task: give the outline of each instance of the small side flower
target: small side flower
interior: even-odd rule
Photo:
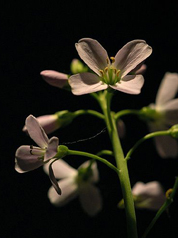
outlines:
[[[44,130],[41,126],[38,121],[34,116],[31,115],[27,117],[26,122],[25,124],[29,135],[36,143],[39,147],[30,145],[26,145],[20,146],[17,150],[15,154],[15,170],[20,173],[22,173],[33,170],[41,166],[52,158],[54,158],[57,153],[58,149],[58,146],[59,142],[57,137],[53,137],[49,140]]]
[[[164,76],[158,90],[155,102],[151,104],[147,107],[142,108],[141,112],[140,113],[141,119],[145,120],[148,124],[148,126],[151,132],[159,131],[163,130],[167,130],[172,126],[175,124],[178,124],[178,98],[175,98],[176,95],[178,91],[178,74],[176,73],[171,73],[167,72]],[[172,138],[168,136],[159,136],[161,137],[156,137],[154,138],[157,150],[159,154],[162,158],[172,157],[173,158],[177,157],[178,153],[178,145],[177,141]]]
[[[53,165],[53,170],[55,177],[59,180],[58,184],[62,192],[60,197],[54,188],[55,187],[51,187],[48,192],[49,199],[54,206],[60,207],[65,205],[73,199],[78,196],[83,209],[88,215],[93,216],[97,214],[102,208],[102,200],[100,192],[98,188],[93,185],[99,180],[99,177],[96,162],[93,163],[89,170],[88,170],[90,162],[88,161],[82,164],[77,170],[68,165],[66,162],[61,159],[56,161]],[[44,170],[48,175],[49,171],[49,164],[44,164]]]
[[[133,186],[132,191],[134,201],[135,205],[136,208],[141,209],[155,210],[159,210],[160,208],[166,200],[166,196],[165,195],[162,187],[160,183],[156,181],[152,181],[152,182],[145,183],[141,182],[138,182]],[[124,205],[123,200],[121,200],[118,205],[119,208],[124,208]]]

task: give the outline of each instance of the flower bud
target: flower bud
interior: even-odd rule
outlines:
[[[173,126],[172,126],[169,131],[170,131],[170,134],[173,138],[178,139],[178,124],[177,124]]]
[[[41,126],[45,131],[48,135],[49,134],[53,132],[59,128],[60,126],[59,122],[58,121],[58,116],[55,114],[51,115],[46,115],[40,116],[36,118],[38,122],[39,122]],[[25,125],[23,128],[24,133],[25,132],[27,132],[27,129]]]
[[[120,119],[119,119],[117,123],[117,130],[120,138],[124,138],[126,129],[125,126],[124,122]]]
[[[73,113],[70,112],[66,110],[64,110],[51,115],[46,115],[40,116],[36,118],[37,120],[40,124],[47,134],[49,134],[55,131],[60,128],[65,126],[72,122],[73,118],[74,118]],[[23,128],[24,133],[25,132],[27,132],[27,129],[25,125]]]
[[[70,67],[72,74],[82,73],[83,72],[87,72],[88,71],[88,67],[83,64],[82,62],[77,59],[73,59],[71,63]]]
[[[53,70],[45,70],[40,73],[40,74],[45,81],[52,86],[60,88],[63,88],[68,86],[68,75],[63,73],[58,72]]]
[[[68,153],[68,147],[63,145],[59,145],[58,148],[58,149],[57,153],[55,157],[60,159],[61,158],[65,157]]]

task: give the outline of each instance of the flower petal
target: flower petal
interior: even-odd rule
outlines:
[[[77,170],[73,168],[64,161],[65,160],[60,159],[54,162],[56,163],[53,163],[53,171],[56,178],[59,179],[68,177],[77,176]],[[49,173],[49,165],[48,163],[43,166],[44,170],[48,175]]]
[[[144,83],[144,79],[142,75],[129,75],[125,76],[122,80],[121,78],[121,81],[117,83],[113,86],[114,85],[108,85],[112,88],[120,91],[123,92],[130,94],[139,94]]]
[[[40,73],[40,74],[47,83],[51,85],[59,88],[63,88],[68,82],[68,76],[69,75],[65,74],[52,70],[45,70]]]
[[[178,74],[176,73],[171,73],[167,72],[164,76],[159,87],[159,89],[156,98],[156,105],[162,105],[169,101],[169,100],[173,99],[178,91]]]
[[[45,133],[49,134],[53,132],[59,128],[60,126],[59,122],[58,121],[58,116],[55,114],[51,115],[46,115],[40,116],[36,118],[42,127],[44,129]],[[27,132],[27,129],[25,125],[22,130],[25,132]]]
[[[97,214],[97,213],[101,211],[102,207],[102,198],[99,189],[92,185],[93,184],[88,183],[84,185],[83,184],[81,189],[79,189],[79,197],[82,207],[84,210],[88,215],[93,216]]]
[[[177,141],[170,136],[158,136],[154,138],[155,143],[158,154],[163,158],[175,158],[178,154],[178,145]],[[149,123],[149,128],[151,132],[159,131],[164,130],[168,130],[168,127],[164,126],[166,125],[155,123]]]
[[[161,137],[156,137],[154,138],[156,145],[157,150],[159,154],[162,158],[176,158],[178,155],[178,144],[176,140],[169,136],[159,136]]]
[[[87,73],[89,72],[85,73],[84,73],[73,75],[69,78],[69,83],[72,89],[73,94],[78,95],[86,94],[95,92],[103,90],[107,88],[108,86],[108,85],[103,83],[98,76],[92,73]]]
[[[36,143],[38,145],[42,148],[46,148],[48,145],[48,138],[45,132],[41,126],[40,125],[36,118],[32,115],[29,115],[26,119],[26,124],[25,122],[27,130],[30,136]]]
[[[143,65],[143,62],[141,63],[140,64],[136,66],[137,67],[130,72],[132,74],[142,74],[146,71],[147,67],[144,63]]]
[[[50,202],[56,206],[62,206],[66,204],[76,197],[78,194],[78,187],[75,181],[74,177],[71,177],[63,179],[62,180],[58,182],[60,188],[61,188],[62,193],[60,196],[53,187],[53,186],[49,189],[48,194],[48,196],[50,200]]]
[[[164,106],[165,113],[166,123],[169,126],[171,126],[175,124],[178,124],[178,99],[173,99],[175,100],[168,101]]]
[[[38,159],[39,157],[39,155],[35,155],[30,153],[31,149],[30,146],[22,146],[18,148],[15,155],[16,160],[15,163],[15,170],[20,173],[22,173],[33,170],[43,165],[43,162]],[[34,147],[34,149],[37,148],[39,147]]]
[[[59,142],[58,138],[56,137],[52,137],[49,141],[49,142],[46,152],[44,156],[44,161],[46,161],[52,158],[57,154],[57,150]]]
[[[80,57],[89,67],[91,69],[97,74],[100,75],[99,70],[104,69],[107,65],[108,54],[107,53],[105,49],[101,46],[99,42],[93,39],[89,38],[82,38],[84,39],[80,39],[78,43],[76,43],[76,48]]]
[[[145,60],[152,52],[152,48],[143,40],[134,40],[129,42],[120,49],[122,50],[119,50],[115,57],[115,61],[114,66],[121,71],[123,77],[136,68],[136,66]]]

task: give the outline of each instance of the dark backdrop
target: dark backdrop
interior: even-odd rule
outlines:
[[[17,148],[24,144],[31,144],[31,140],[22,131],[25,119],[30,114],[37,116],[54,113],[59,110],[67,109],[72,111],[82,108],[100,110],[92,98],[87,95],[79,97],[50,86],[43,81],[39,74],[41,70],[50,69],[68,73],[71,60],[78,57],[74,45],[80,38],[89,37],[96,39],[107,49],[109,55],[113,56],[127,42],[134,39],[145,39],[153,48],[153,53],[146,62],[148,67],[145,77],[145,83],[141,94],[136,96],[129,95],[118,92],[113,101],[113,111],[128,108],[138,109],[154,101],[159,84],[166,71],[178,72],[178,39],[177,32],[178,10],[174,1],[154,3],[157,1],[111,1],[96,2],[84,1],[79,3],[75,1],[62,1],[29,1],[21,3],[14,1],[1,4],[0,13],[0,33],[1,37],[0,52],[1,100],[1,157],[0,186],[1,201],[0,205],[1,223],[0,233],[2,238],[15,237],[62,237],[72,237],[76,238],[85,237],[126,237],[124,211],[118,210],[116,206],[122,196],[116,175],[105,166],[99,163],[100,175],[101,180],[98,185],[101,190],[104,202],[103,211],[94,218],[90,218],[82,212],[78,199],[76,199],[63,208],[57,209],[50,204],[47,197],[47,191],[51,185],[49,180],[41,168],[32,172],[24,174],[18,174],[14,169],[14,155]],[[175,176],[178,175],[178,160],[166,160],[160,159],[155,150],[153,143],[149,140],[135,154],[129,163],[129,167],[132,185],[139,180],[146,182],[154,180],[160,181],[166,189],[173,185]],[[59,139],[60,143],[69,142],[93,136],[104,128],[104,124],[89,117],[84,116],[75,120],[73,124],[54,133]],[[168,213],[162,216],[153,230],[149,237],[177,237],[177,196]],[[146,126],[135,118],[128,116],[125,120],[127,136],[123,141],[124,150],[125,152],[140,138],[148,132]],[[70,145],[69,149],[77,149],[95,153],[103,148],[110,149],[110,143],[107,138],[107,133],[103,133],[94,139]],[[139,234],[141,234],[154,216],[155,212],[145,211],[137,211],[137,215],[139,227]],[[76,167],[83,162],[83,158],[72,158],[66,158],[70,164]]]

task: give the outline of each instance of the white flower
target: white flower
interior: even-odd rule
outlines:
[[[98,41],[90,38],[83,38],[76,44],[76,48],[80,57],[88,66],[95,74],[87,72],[73,75],[69,78],[69,83],[71,86],[73,94],[78,95],[86,94],[106,89],[109,87],[126,93],[133,94],[139,94],[144,82],[144,79],[142,75],[127,75],[131,72],[135,70],[138,65],[142,65],[143,61],[152,53],[152,48],[143,40],[134,40],[127,43],[122,49],[117,52],[116,56],[109,59],[108,55],[105,49],[100,45]]]
[[[150,104],[149,107],[144,108],[147,110],[148,116],[148,124],[151,132],[170,129],[169,128],[173,125],[178,123],[178,98],[174,98],[176,95],[178,91],[178,74],[176,73],[171,73],[167,72],[164,76],[164,77],[160,85],[156,98],[155,104]],[[169,157],[176,157],[178,154],[178,144],[176,140],[169,136],[160,136],[154,138],[155,140],[157,150],[160,156],[164,158]]]
[[[159,210],[160,208],[166,200],[166,196],[165,196],[164,192],[160,183],[156,181],[152,181],[152,182],[145,183],[141,182],[137,182],[132,189],[132,193],[134,198],[135,206],[138,208],[142,209]]]
[[[26,122],[25,124],[29,135],[36,143],[39,147],[26,145],[20,146],[17,150],[15,156],[15,170],[20,173],[21,173],[36,169],[42,165],[57,154],[58,144],[58,139],[57,137],[53,137],[49,140],[44,130],[40,125],[36,118],[31,115],[26,118]]]
[[[58,184],[62,192],[59,196],[54,188],[55,187],[51,187],[48,192],[48,196],[52,204],[59,207],[63,206],[69,202],[73,199],[78,196],[83,209],[88,215],[93,216],[97,214],[101,210],[102,206],[102,199],[99,190],[93,184],[99,180],[99,176],[96,162],[93,163],[89,171],[86,170],[89,165],[89,161],[87,161],[80,166],[77,170],[68,165],[66,162],[61,159],[56,161],[53,165],[53,169],[54,175],[59,180]],[[44,167],[44,171],[48,174],[49,165],[45,163]]]

